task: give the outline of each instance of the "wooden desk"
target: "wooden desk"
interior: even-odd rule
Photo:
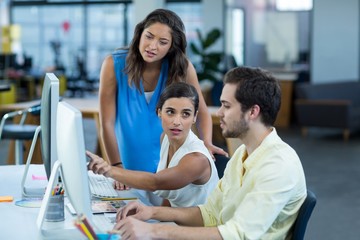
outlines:
[[[92,98],[64,98],[61,100],[68,103],[76,108],[80,110],[84,118],[93,118],[95,121],[97,129],[97,135],[98,141],[97,148],[96,152],[105,159],[107,159],[105,152],[105,148],[100,134],[99,106],[98,97]],[[12,104],[8,104],[0,106],[0,112],[7,112],[24,109],[28,108],[32,106],[40,103],[40,100],[34,100],[32,101],[23,102]],[[42,163],[41,157],[40,146],[37,142],[34,153],[32,163]],[[8,164],[14,164],[14,143],[15,142],[11,141],[9,149]],[[39,124],[40,120],[39,116],[31,116],[29,113],[26,123],[31,124]],[[24,153],[25,161],[32,141],[25,141],[25,146],[26,148]]]

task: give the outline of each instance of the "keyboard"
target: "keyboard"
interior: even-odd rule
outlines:
[[[90,191],[93,197],[100,198],[117,198],[118,194],[116,190],[114,189],[112,180],[102,175],[97,175],[92,172],[93,171],[88,171],[89,183],[90,187]]]
[[[114,226],[116,222],[116,216],[114,213],[113,216],[109,216],[104,214],[97,214],[92,216],[92,221],[93,221],[96,232],[100,232],[105,233],[113,229]]]

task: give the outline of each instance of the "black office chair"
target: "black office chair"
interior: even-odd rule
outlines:
[[[219,178],[220,180],[223,177],[224,171],[226,167],[227,163],[228,162],[230,158],[227,157],[223,155],[215,154],[214,153],[215,161],[215,165],[217,169]]]
[[[308,190],[307,191],[307,196],[299,211],[298,217],[297,218],[294,224],[292,240],[303,240],[306,230],[307,224],[309,220],[316,203],[317,200],[315,195],[312,191]]]
[[[26,124],[25,123],[26,118],[28,113],[35,115],[40,115],[40,105],[36,105],[27,109],[6,113],[1,120],[0,127],[0,140],[4,139],[15,140],[15,164],[17,165],[23,163],[23,150],[24,152],[23,141],[26,140],[33,140],[38,125]],[[8,120],[12,120],[15,116],[21,116],[20,122],[18,124],[11,122],[12,123],[7,123]]]

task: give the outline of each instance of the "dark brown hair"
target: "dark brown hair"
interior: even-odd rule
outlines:
[[[260,106],[261,119],[265,126],[272,126],[276,119],[281,103],[281,90],[278,81],[267,71],[259,68],[243,67],[237,67],[228,71],[224,77],[223,84],[236,84],[235,98],[241,105],[242,112],[245,112],[255,105]]]
[[[126,61],[125,71],[128,75],[129,83],[130,87],[133,83],[139,91],[140,89],[140,82],[144,69],[145,63],[139,51],[139,47],[140,39],[144,29],[155,23],[167,24],[171,30],[172,40],[172,44],[166,56],[169,62],[169,68],[167,86],[173,82],[179,82],[186,78],[186,76],[188,65],[188,61],[186,55],[186,49],[187,43],[185,35],[185,28],[183,22],[177,14],[167,9],[157,9],[152,12],[142,21],[135,26],[134,35],[129,47],[129,52]]]
[[[199,105],[199,97],[197,91],[194,86],[191,85],[183,82],[176,82],[167,86],[162,93],[156,107],[156,110],[161,110],[166,100],[170,99],[171,98],[180,98],[184,97],[190,99],[194,106],[194,113],[196,113],[198,109]]]

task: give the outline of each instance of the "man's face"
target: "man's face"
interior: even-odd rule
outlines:
[[[223,88],[222,93],[220,98],[221,106],[217,113],[220,118],[220,126],[222,130],[222,133],[225,138],[238,138],[243,139],[246,135],[249,129],[249,124],[245,117],[245,113],[241,112],[241,104],[235,99],[236,84],[225,84]]]

